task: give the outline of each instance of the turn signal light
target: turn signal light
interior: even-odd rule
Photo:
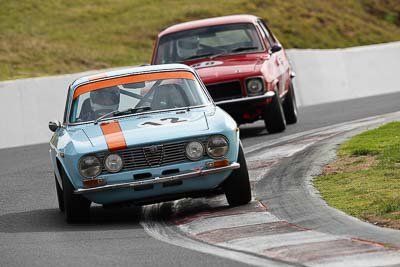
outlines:
[[[84,187],[94,187],[106,184],[106,182],[104,178],[94,178],[96,179],[91,179],[83,180],[82,182]]]
[[[214,166],[215,168],[228,166],[229,165],[229,161],[225,159],[226,160],[222,160],[216,161],[214,162]]]
[[[224,160],[220,160],[212,162],[207,162],[206,165],[208,168],[215,168],[224,167],[229,165],[229,160],[225,159]]]

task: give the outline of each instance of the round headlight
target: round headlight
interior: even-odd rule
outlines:
[[[191,160],[198,160],[203,156],[204,152],[204,149],[203,144],[197,141],[193,141],[191,142],[190,142],[186,145],[185,150],[186,156]]]
[[[102,170],[100,161],[97,157],[93,156],[85,156],[80,159],[79,166],[79,171],[81,175],[87,178],[93,178],[97,176],[101,173],[101,169]]]
[[[229,149],[229,145],[227,139],[223,136],[219,135],[216,135],[209,137],[207,144],[207,153],[210,157],[214,158],[218,158],[222,157],[226,155]]]
[[[113,173],[118,172],[122,169],[123,165],[123,162],[121,157],[117,154],[109,154],[105,159],[104,164],[105,162],[105,166],[108,172]]]
[[[258,78],[254,78],[256,79],[249,79],[246,84],[247,88],[249,94],[258,94],[262,93],[264,88],[262,80]]]

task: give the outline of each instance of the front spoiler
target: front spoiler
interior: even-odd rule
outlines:
[[[233,163],[229,165],[224,167],[207,169],[203,170],[201,169],[182,174],[169,176],[160,177],[156,177],[152,179],[145,180],[126,183],[121,183],[101,186],[89,188],[82,188],[74,190],[74,194],[82,194],[96,192],[111,190],[138,186],[159,184],[160,183],[170,182],[182,180],[195,177],[207,175],[225,171],[232,170],[240,168],[240,163]]]

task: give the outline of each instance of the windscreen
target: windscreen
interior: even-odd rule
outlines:
[[[192,60],[198,58],[241,53],[258,52],[263,50],[263,46],[261,41],[253,24],[249,23],[239,23],[206,27],[169,34],[162,37],[159,42],[156,53],[155,64],[162,64]]]
[[[201,106],[210,103],[197,79],[193,78],[171,78],[143,80],[133,82],[126,78],[120,80],[125,82],[119,83],[118,81],[111,86],[99,87],[87,85],[87,88],[82,88],[79,93],[75,95],[72,103],[70,115],[70,122],[75,123],[93,121],[111,112],[112,114],[106,116],[106,118],[115,117],[131,114],[137,114],[145,112],[168,110],[180,108]],[[104,82],[104,85],[110,85],[110,82]],[[151,75],[145,78],[151,78]]]

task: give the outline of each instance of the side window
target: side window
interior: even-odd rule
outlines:
[[[276,43],[276,41],[274,37],[266,25],[262,20],[258,20],[258,23],[261,28],[263,31],[265,35],[267,40],[270,47],[272,47],[272,45]]]

